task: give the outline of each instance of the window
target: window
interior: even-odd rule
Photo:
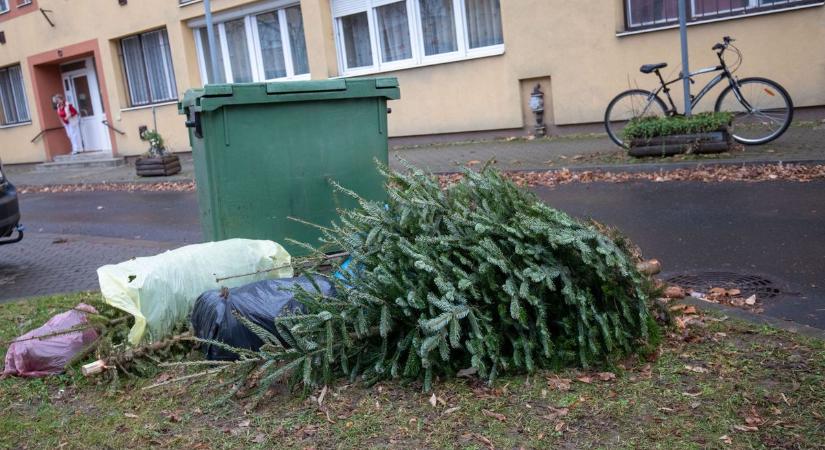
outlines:
[[[500,0],[333,0],[332,5],[341,70],[343,74],[349,75],[390,70],[502,53],[503,45],[500,4]]]
[[[131,106],[139,106],[175,100],[178,98],[167,33],[163,29],[125,38],[121,40],[122,59],[124,64]]]
[[[17,5],[19,7],[28,5],[32,3],[32,0],[18,0]]]
[[[0,104],[3,106],[0,109],[0,125],[9,125],[29,122],[30,118],[25,93],[21,69],[21,66],[18,65],[0,69]]]
[[[9,11],[9,5],[8,0],[0,0],[0,13],[4,13]]]
[[[197,28],[195,32],[202,78],[207,83],[239,83],[283,79],[308,78],[309,70],[302,16],[300,6],[296,5],[285,8],[245,15],[225,20],[214,25],[216,52],[217,73],[213,75],[209,69],[211,58],[208,42],[208,34],[205,27]]]
[[[686,4],[688,21],[696,21],[714,18],[738,15],[791,7],[815,3],[821,3],[821,0],[688,0]],[[625,0],[627,24],[629,29],[634,29],[654,27],[678,23],[678,0]]]

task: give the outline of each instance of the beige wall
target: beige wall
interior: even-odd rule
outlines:
[[[677,29],[655,31],[618,37],[624,25],[621,0],[503,0],[501,4],[506,51],[504,55],[390,73],[399,78],[403,99],[394,102],[389,128],[392,136],[524,127],[520,102],[527,102],[528,98],[519,95],[519,80],[549,76],[552,80],[551,100],[546,106],[556,125],[601,122],[607,104],[616,94],[631,87],[651,89],[657,86],[655,78],[637,71],[643,63],[669,62],[663,73],[675,77],[680,71],[679,35]],[[825,105],[825,6],[689,26],[691,70],[716,65],[718,60],[710,48],[725,35],[733,36],[744,55],[744,62],[737,75],[741,77],[756,76],[771,78],[787,88],[797,106]],[[701,102],[699,110],[711,108],[721,87],[717,87]],[[713,75],[697,77],[694,93]],[[673,98],[682,109],[681,88],[677,88]]]
[[[145,151],[148,145],[139,139],[138,128],[142,125],[152,126],[151,108],[129,109],[117,43],[119,38],[140,32],[166,27],[169,36],[178,91],[181,94],[191,87],[198,87],[201,83],[196,61],[193,37],[185,23],[188,19],[202,15],[202,2],[180,7],[175,0],[132,0],[125,6],[119,6],[117,1],[89,0],[67,2],[63,0],[40,0],[38,7],[53,10],[50,15],[57,26],[51,28],[39,12],[26,14],[0,24],[0,30],[5,31],[7,44],[0,46],[0,67],[20,63],[22,68],[32,124],[0,129],[0,158],[4,163],[43,162],[46,154],[43,139],[33,143],[28,142],[43,129],[37,115],[30,72],[26,57],[92,39],[97,39],[102,59],[103,75],[107,84],[113,125],[127,134],[115,136],[118,155],[136,155]],[[173,151],[189,150],[187,130],[183,125],[184,118],[177,115],[176,104],[156,106],[158,128]],[[213,8],[216,12],[248,3],[248,0],[213,0]]]
[[[524,126],[524,103],[528,100],[521,92],[521,79],[550,78],[546,117],[561,125],[601,121],[605,106],[614,95],[630,86],[655,87],[653,78],[638,73],[639,64],[664,61],[670,64],[665,73],[678,74],[679,47],[678,30],[667,30],[617,37],[623,26],[621,0],[501,0],[505,47],[503,55],[402,70],[381,75],[398,76],[403,99],[391,103],[390,136],[401,136],[516,128]],[[40,0],[40,7],[51,10],[56,26],[51,28],[40,14],[24,14],[0,24],[8,42],[0,47],[0,67],[17,63],[22,64],[32,124],[0,129],[0,158],[7,163],[42,161],[46,155],[43,141],[29,142],[40,130],[26,57],[90,39],[98,40],[114,125],[127,135],[115,135],[119,155],[141,154],[147,145],[138,138],[138,126],[152,126],[151,108],[129,109],[117,44],[119,38],[142,31],[166,27],[170,41],[178,92],[201,85],[192,34],[185,21],[202,15],[202,2],[180,7],[175,0],[132,0],[124,7],[116,1],[88,0],[78,1]],[[715,57],[709,48],[724,35],[734,36],[745,57],[739,76],[765,76],[787,87],[797,106],[825,105],[825,7],[814,8],[697,25],[689,27],[692,69],[715,64]],[[311,73],[315,80],[339,75],[329,0],[301,0]],[[158,127],[172,151],[188,150],[187,132],[174,104],[156,107]],[[252,2],[248,0],[212,0],[216,12]],[[712,106],[715,94],[704,100],[704,107]]]

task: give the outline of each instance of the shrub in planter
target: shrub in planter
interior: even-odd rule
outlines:
[[[631,120],[622,132],[625,142],[629,142],[630,156],[664,156],[682,153],[714,153],[728,150],[732,142],[728,129],[734,114],[727,112],[709,112],[696,114],[689,117],[684,116],[662,117],[646,117]]]
[[[181,166],[178,156],[170,154],[165,148],[163,138],[155,129],[142,134],[141,139],[149,142],[150,146],[149,150],[136,160],[136,171],[138,176],[166,176],[175,174],[181,172]]]

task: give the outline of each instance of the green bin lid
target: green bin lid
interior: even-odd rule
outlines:
[[[382,97],[389,99],[399,99],[400,95],[397,79],[393,77],[361,78],[251,83],[206,85],[201,89],[189,89],[178,104],[179,113],[186,114],[189,108],[193,108],[197,111],[212,111],[224,106],[234,105],[348,99],[353,98]]]

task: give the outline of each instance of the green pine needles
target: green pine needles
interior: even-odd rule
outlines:
[[[645,350],[659,333],[646,308],[644,281],[629,256],[600,231],[544,204],[490,168],[480,172],[466,171],[463,180],[443,190],[436,178],[416,170],[404,174],[383,170],[388,180],[388,202],[370,202],[337,185],[337,190],[358,199],[360,208],[342,211],[339,224],[323,229],[324,248],[343,249],[351,254],[351,263],[341,279],[333,278],[338,293],[330,299],[310,290],[296,290],[296,298],[306,305],[307,313],[276,318],[277,337],[257,329],[265,344],[256,357],[264,370],[256,376],[264,390],[276,379],[288,378],[306,388],[324,385],[343,376],[369,383],[387,379],[421,380],[428,391],[436,377],[448,377],[469,368],[483,379],[493,381],[498,375],[574,366],[589,367],[609,364],[620,357]],[[253,358],[248,351],[242,357]]]

